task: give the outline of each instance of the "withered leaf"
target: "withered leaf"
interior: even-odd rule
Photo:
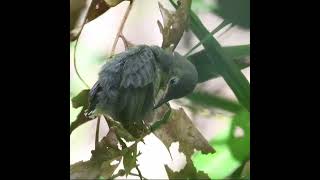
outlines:
[[[198,150],[205,154],[216,152],[209,144],[208,142],[194,125],[190,119],[186,114],[182,108],[178,110],[172,109],[171,115],[167,123],[163,125],[153,133],[164,143],[168,150],[173,142],[179,142],[179,151],[185,154],[187,162],[186,166],[182,170],[178,172],[174,172],[167,166],[165,166],[167,173],[170,178],[188,178],[205,179],[209,179],[208,175],[203,172],[197,172],[197,171],[192,162],[191,157],[196,150]]]
[[[198,173],[195,167],[194,167],[192,162],[187,162],[186,166],[181,170],[179,172],[175,172],[172,170],[166,165],[165,166],[166,171],[169,178],[172,179],[210,179],[210,178],[207,174],[202,171],[198,171]]]
[[[101,147],[99,148],[108,147],[112,147],[110,148],[118,149],[118,143],[119,143],[116,133],[116,131],[115,127],[110,127],[112,128],[109,128],[108,134],[104,137],[103,138],[99,144],[97,144]]]
[[[111,8],[116,6],[120,3],[128,0],[94,0],[92,1],[93,5],[90,8],[88,13],[87,22],[89,22],[95,19]]]
[[[85,13],[86,7],[86,0],[70,0],[70,31],[72,31],[74,29],[82,14]]]
[[[70,166],[70,179],[96,179],[101,176],[107,178],[111,177],[114,172],[120,163],[122,156],[120,151],[117,146],[118,141],[116,140],[115,131],[111,130],[99,143],[97,149],[92,152],[92,156],[89,161],[84,161],[86,162],[81,161],[74,164]]]
[[[162,17],[163,21],[163,25],[158,21],[157,21],[160,31],[161,32],[163,37],[162,48],[166,49],[171,47],[173,51],[178,44],[184,32],[188,25],[188,20],[189,12],[191,5],[191,0],[180,0],[180,5],[175,12],[170,12],[170,11],[166,9],[159,3],[159,7]]]
[[[83,161],[78,162],[70,166],[70,179],[96,179],[101,176],[105,178],[110,178],[120,163],[121,157],[121,156],[108,160],[106,161],[95,161],[91,160],[83,162]],[[118,162],[114,164],[110,164],[114,161]]]
[[[109,5],[107,6],[113,7],[117,5],[123,1],[126,1],[124,0],[103,0]]]
[[[100,164],[91,161],[87,161],[85,162],[81,161],[76,163],[72,165],[71,164],[70,171],[70,179],[97,179],[98,176],[99,178],[100,170]]]
[[[131,141],[135,141],[136,139],[123,127],[121,123],[118,122],[113,120],[106,116],[104,116],[104,120],[105,119],[107,123],[110,128],[110,129],[114,129],[115,133],[116,131],[117,136],[124,139],[128,142]]]
[[[79,10],[78,14],[75,15],[70,17],[70,21],[74,24],[70,25],[70,40],[72,41],[77,39],[81,31],[81,28],[84,24],[89,22],[95,19],[100,16],[112,7],[114,7],[123,1],[126,1],[124,0],[92,0],[90,5],[85,12],[84,8],[81,9],[81,13]],[[86,18],[80,20],[82,21],[76,23],[76,21],[80,21],[79,17],[85,13],[87,13]]]
[[[184,152],[186,156],[190,154],[191,156],[195,150],[193,149],[198,150],[205,154],[216,152],[208,143],[208,142],[194,125],[190,119],[186,114],[182,108],[178,109],[180,110],[172,109],[172,110],[170,119],[158,129],[154,133],[164,144],[168,149],[172,143],[179,141],[180,145],[181,152]]]

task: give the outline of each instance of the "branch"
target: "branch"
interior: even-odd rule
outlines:
[[[100,122],[100,117],[102,116],[99,116],[97,120],[96,130],[95,139],[95,149],[97,149],[99,141],[99,136]]]
[[[110,57],[114,55],[116,46],[119,38],[122,33],[125,23],[128,17],[133,5],[134,0],[131,0],[129,6],[127,8],[122,20],[121,19],[121,23],[117,33],[113,44],[112,47],[110,55]]]

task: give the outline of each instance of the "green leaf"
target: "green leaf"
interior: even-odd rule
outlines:
[[[129,174],[131,170],[137,166],[136,161],[137,161],[136,157],[137,159],[137,144],[134,145],[128,148],[128,150],[125,154],[123,158],[123,163],[126,174],[127,175]]]
[[[234,62],[226,56],[220,44],[214,37],[210,37],[207,41],[203,42],[204,47],[207,55],[210,60],[210,65],[217,67],[217,70],[222,76],[229,86],[231,88],[241,104],[250,112],[250,86],[248,81]],[[205,27],[197,16],[193,11],[190,11],[190,27],[193,32],[199,40],[203,39],[210,33]],[[171,0],[169,1],[177,8],[178,6]]]
[[[246,161],[248,162],[243,162],[241,166],[228,177],[228,179],[241,179],[245,180],[246,178],[246,180],[250,179],[250,161]]]
[[[213,11],[224,19],[229,21],[244,28],[250,28],[250,0],[218,0],[216,6]]]
[[[244,177],[242,178],[250,179],[250,160],[248,160],[244,165],[244,166],[241,173],[241,178]]]
[[[204,106],[210,106],[218,108],[232,112],[236,113],[237,112],[243,109],[243,107],[236,102],[217,96],[211,95],[208,94],[195,92],[190,95],[189,95],[185,97],[193,102],[191,103],[193,103]]]
[[[247,109],[250,110],[250,86],[248,81],[234,62],[233,62],[225,56],[223,51],[219,43],[212,37],[203,44],[206,50],[207,55],[211,61],[210,64],[216,67],[218,72],[219,72],[230,87],[231,88],[241,104]],[[191,14],[191,28],[198,38],[199,39],[204,38],[207,33],[209,33],[203,25],[195,14]]]
[[[200,41],[185,54],[184,56],[189,56],[187,55],[191,54],[191,52],[197,48],[212,36],[216,33],[218,32],[226,26],[230,24],[228,21],[223,21],[203,39]]]
[[[216,3],[214,3],[214,1],[197,0],[193,0],[192,2],[191,9],[196,12],[198,13],[199,12],[203,13],[212,12],[216,7]]]
[[[73,107],[75,108],[82,107],[82,106],[86,108],[88,107],[88,97],[90,89],[87,89],[83,90],[76,96],[71,99]]]
[[[219,77],[220,75],[217,69],[217,67],[212,64],[205,50],[202,50],[189,56],[187,58],[194,64],[198,71],[198,82],[201,83],[211,79]],[[250,64],[248,61],[247,57],[251,56],[250,55],[250,45],[241,45],[237,46],[231,46],[223,47],[223,50],[226,55],[227,56],[235,62],[239,69],[243,69],[250,66]]]
[[[227,46],[222,48],[224,52],[227,55],[225,56],[229,56],[229,58],[236,59],[238,59],[250,56],[250,44],[248,44],[246,45],[229,46]]]
[[[172,111],[170,107],[169,109],[161,119],[162,120],[157,121],[150,127],[151,131],[152,132],[159,128],[161,125],[167,123],[168,120],[171,114],[171,110]]]
[[[232,120],[228,121],[228,125],[226,129],[216,136],[210,143],[216,150],[216,154],[210,154],[206,155],[201,153],[195,153],[192,160],[193,160],[195,167],[199,170],[203,171],[209,175],[213,179],[223,179],[231,175],[235,171],[244,163],[248,160],[250,152],[250,144],[249,137],[250,139],[249,118],[249,112],[245,110],[241,110],[235,115]],[[243,137],[235,137],[234,134],[237,127],[243,128],[244,132]]]
[[[217,71],[221,74],[236,96],[241,104],[248,110],[250,110],[250,86],[248,81],[234,62],[228,59],[220,45],[217,40],[213,37],[203,43],[204,48],[205,47],[207,55],[211,61],[210,64],[217,67]],[[199,40],[204,38],[209,32],[204,26],[196,15],[191,11],[191,28]]]
[[[75,121],[72,122],[70,128],[70,134],[77,128],[83,124],[90,121],[94,119],[89,119],[85,114],[85,112],[88,106],[88,95],[90,90],[88,89],[86,89],[82,91],[76,96],[71,99],[73,107],[76,108],[83,107],[79,114],[78,115]]]
[[[250,129],[249,112],[247,111],[241,111],[233,118],[233,122],[231,128],[229,141],[227,142],[230,148],[232,155],[239,161],[243,162],[249,159],[250,147]],[[241,128],[243,133],[243,137],[237,137],[233,134],[236,132],[237,128]]]

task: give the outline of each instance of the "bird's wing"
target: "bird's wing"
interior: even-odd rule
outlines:
[[[99,74],[99,78],[98,80],[91,89],[89,93],[89,106],[88,111],[90,112],[96,109],[97,104],[111,104],[117,100],[117,99],[121,77],[121,70],[124,63],[123,59],[119,59],[112,60],[107,62],[102,68],[102,69]]]
[[[157,78],[156,68],[156,62],[153,53],[149,47],[141,47],[136,49],[132,56],[128,57],[123,67],[120,88],[119,104],[118,108],[119,112],[119,118],[127,129],[130,127],[138,129],[131,124],[140,123],[148,112],[152,109],[154,102],[154,84]],[[129,130],[133,135],[135,130],[131,131]]]
[[[154,81],[156,74],[155,70],[156,70],[156,63],[154,55],[150,48],[146,47],[142,47],[134,50],[136,50],[133,55],[128,58],[125,63],[123,68],[122,79],[120,86],[120,87],[125,88],[129,88],[129,87],[133,88],[144,87],[150,83]]]
[[[92,88],[90,89],[89,94],[89,103],[88,112],[91,112],[95,109],[97,102],[98,104],[97,97],[96,95],[101,91],[101,85],[100,87],[99,82],[96,82]]]
[[[92,109],[101,108],[108,111],[109,115],[111,113],[115,120],[120,121],[128,130],[130,126],[130,133],[135,133],[136,127],[140,127],[136,124],[141,123],[146,114],[153,108],[154,98],[154,84],[157,80],[159,76],[157,72],[157,66],[153,52],[148,46],[139,46],[119,54],[112,58],[112,60],[103,66],[99,74],[99,79],[90,92],[90,101]],[[137,125],[135,128],[133,124]]]

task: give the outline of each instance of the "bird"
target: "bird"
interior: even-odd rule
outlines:
[[[198,72],[193,64],[177,52],[169,52],[158,46],[137,45],[108,59],[101,69],[97,80],[90,90],[89,95],[89,101],[88,112],[97,115],[105,115],[110,117],[114,120],[120,122],[127,131],[134,137],[139,137],[144,125],[144,120],[148,114],[165,103],[173,99],[177,99],[185,96],[193,91],[198,81]],[[161,89],[163,93],[160,98],[156,99]]]

